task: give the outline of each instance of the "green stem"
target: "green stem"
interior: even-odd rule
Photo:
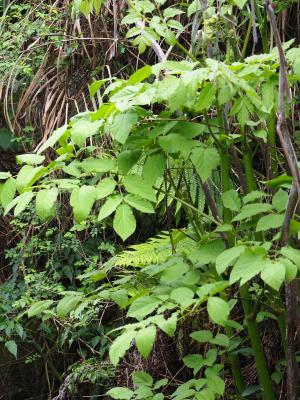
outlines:
[[[246,53],[250,37],[252,28],[252,16],[250,16],[249,20],[248,27],[244,43],[242,51],[241,61],[245,61],[244,60],[246,56]]]
[[[268,153],[269,171],[269,175],[268,179],[272,179],[272,178],[277,176],[277,172],[276,151],[276,130],[275,119],[275,115],[274,110],[270,115],[270,117],[267,124],[268,130],[267,134],[268,148]]]
[[[184,52],[192,61],[197,62],[197,58],[192,54],[191,54],[177,39],[175,43],[176,45],[176,46]]]
[[[269,43],[267,35],[267,23],[266,14],[263,19],[257,0],[254,2],[255,6],[255,11],[258,22],[261,35],[262,42],[263,48],[264,53],[269,53]]]
[[[272,388],[271,379],[268,371],[268,367],[266,362],[265,357],[261,344],[256,316],[252,314],[251,298],[248,287],[246,284],[241,286],[239,292],[242,299],[242,303],[243,307],[248,331],[251,344],[254,354],[257,372],[261,385],[263,392],[263,397],[267,400],[276,400],[276,398]]]

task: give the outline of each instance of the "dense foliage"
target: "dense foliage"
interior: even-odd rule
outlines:
[[[12,166],[1,166],[0,200],[3,225],[7,229],[0,289],[0,308],[1,365],[8,366],[8,373],[0,373],[8,398],[77,399],[83,398],[203,400],[234,399],[296,400],[299,395],[299,311],[300,225],[299,214],[300,176],[298,163],[300,52],[294,33],[285,28],[287,10],[297,10],[297,4],[237,0],[217,2],[205,1],[130,0],[124,1],[76,0],[72,3],[55,1],[45,4],[14,2],[3,4],[0,28],[4,33],[0,48],[2,106],[0,146],[17,160]],[[10,386],[16,370],[21,379],[14,388]]]

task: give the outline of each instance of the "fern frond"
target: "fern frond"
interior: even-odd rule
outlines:
[[[171,255],[173,251],[173,247],[187,239],[186,235],[178,230],[172,230],[171,237],[169,232],[162,232],[158,235],[154,237],[149,239],[147,242],[136,245],[130,246],[129,249],[122,252],[117,256],[116,266],[129,266],[140,267],[151,264],[156,264],[164,262]],[[191,241],[190,239],[187,240]]]

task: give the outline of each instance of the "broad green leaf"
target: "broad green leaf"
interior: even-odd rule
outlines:
[[[17,345],[15,341],[14,340],[10,340],[10,341],[5,342],[5,347],[17,360]]]
[[[151,296],[145,296],[139,298],[133,302],[129,308],[127,315],[129,317],[134,318],[138,320],[142,320],[145,317],[151,313],[159,306],[161,302],[157,297]]]
[[[155,321],[155,322],[159,328],[169,336],[172,337],[174,334],[176,330],[177,322],[177,314],[175,313],[173,313],[171,317],[166,319],[162,316],[160,314],[159,316]]]
[[[246,204],[256,200],[261,199],[261,198],[266,197],[266,193],[259,191],[252,191],[243,197],[243,203]]]
[[[136,220],[131,208],[126,204],[121,204],[123,205],[119,205],[116,211],[113,222],[113,227],[115,231],[122,239],[124,241],[135,232],[136,228]]]
[[[98,133],[100,127],[102,123],[101,121],[90,122],[90,121],[82,119],[76,121],[73,125],[71,129],[71,138],[74,144],[78,146],[78,147],[82,147],[85,143],[86,139]]]
[[[285,279],[286,269],[284,264],[278,261],[271,263],[273,262],[266,263],[261,275],[262,280],[266,283],[272,288],[278,292],[280,288]]]
[[[139,69],[131,75],[127,82],[128,85],[136,85],[136,84],[141,82],[148,78],[151,74],[152,76],[152,67],[149,65],[147,65]]]
[[[218,274],[220,275],[226,271],[229,266],[233,264],[238,257],[245,251],[246,247],[244,246],[236,246],[225,250],[220,254],[217,256],[216,263],[216,269]]]
[[[262,213],[271,211],[273,207],[269,204],[265,203],[252,203],[243,206],[240,213],[231,220],[235,222],[250,218],[254,216]]]
[[[225,389],[225,382],[218,376],[213,368],[207,368],[205,371],[205,375],[207,380],[207,384],[208,388],[212,390],[213,392],[219,394],[221,397],[224,393]]]
[[[26,208],[33,198],[35,194],[34,193],[30,191],[31,192],[26,192],[24,193],[20,196],[19,197],[18,201],[14,210],[14,216],[16,217],[22,213]]]
[[[37,154],[41,154],[44,151],[50,147],[53,147],[60,139],[63,135],[65,135],[68,130],[67,129],[67,125],[65,125],[59,128],[54,131],[46,142],[42,144],[42,146],[38,149]]]
[[[75,220],[79,223],[85,220],[89,216],[95,201],[97,193],[95,187],[91,186],[83,185],[85,186],[75,188],[72,192],[70,198],[70,203],[73,209]]]
[[[45,156],[43,156],[36,154],[21,154],[23,155],[18,155],[16,158],[18,163],[23,163],[31,165],[38,165],[42,163],[45,159]]]
[[[116,182],[114,179],[110,178],[105,178],[101,180],[96,187],[96,200],[99,200],[107,197],[111,195],[114,191],[116,186]]]
[[[211,106],[216,97],[216,93],[217,89],[212,83],[208,83],[201,91],[199,96],[195,105],[195,110],[198,112],[209,109]]]
[[[122,174],[127,174],[131,169],[138,161],[141,155],[141,151],[139,150],[125,150],[118,155],[117,160],[118,169],[121,173]]]
[[[9,178],[11,178],[11,176],[12,176],[10,172],[0,172],[0,180],[5,180]]]
[[[36,316],[40,314],[49,309],[53,302],[52,300],[42,300],[33,304],[29,309],[27,313],[29,318]]]
[[[262,248],[258,248],[254,249],[247,249],[243,252],[234,266],[231,272],[230,277],[230,284],[232,284],[240,280],[241,280],[240,284],[242,285],[261,272],[264,268],[268,260],[265,259],[266,251]]]
[[[292,248],[293,247],[287,246],[289,247],[283,247],[280,252],[281,252],[281,254],[290,260],[297,266],[298,270],[300,270],[300,250]]]
[[[140,329],[135,338],[136,345],[138,350],[143,357],[146,358],[148,357],[153,347],[155,341],[156,335],[156,328],[154,325],[150,325],[150,326]]]
[[[66,174],[73,176],[77,178],[79,178],[80,177],[82,173],[81,168],[81,162],[77,160],[75,160],[70,163],[70,164],[64,166],[62,169]]]
[[[282,214],[268,214],[270,215],[266,215],[259,219],[259,220],[256,227],[256,232],[265,231],[267,231],[271,229],[275,229],[281,227],[284,221],[284,215]]]
[[[207,305],[207,309],[209,316],[213,323],[223,326],[225,325],[230,313],[230,307],[228,303],[224,300],[219,297],[210,297],[208,300]]]
[[[286,270],[285,275],[285,279],[289,281],[289,280],[293,280],[297,275],[298,270],[296,265],[291,261],[289,259],[283,258],[281,258],[277,260],[280,262],[284,265]]]
[[[203,245],[199,248],[195,248],[191,254],[188,254],[188,258],[193,264],[197,264],[197,266],[200,266],[211,263],[214,263],[219,255],[219,254],[223,252],[225,247],[223,241],[219,239],[215,239]]]
[[[233,3],[241,9],[243,9],[244,5],[246,4],[247,0],[233,0]]]
[[[285,191],[281,189],[279,189],[274,196],[272,200],[272,204],[273,206],[279,213],[285,211],[287,206],[288,200],[288,193]]]
[[[19,172],[16,179],[16,187],[18,192],[21,193],[28,187],[30,187],[34,183],[42,176],[47,172],[46,168],[41,166],[37,167],[34,168],[33,166],[29,165],[24,165]]]
[[[185,365],[189,368],[193,369],[193,372],[195,376],[204,365],[203,358],[201,355],[197,354],[189,354],[182,359]]]
[[[37,193],[36,200],[36,210],[38,218],[42,221],[47,220],[48,218],[53,216],[54,207],[57,199],[58,193],[58,189],[56,188],[52,188],[50,189],[41,190]]]
[[[129,194],[124,197],[124,201],[131,206],[144,213],[154,213],[155,211],[153,205],[149,201],[142,198],[136,195],[130,194]]]
[[[130,193],[136,195],[153,202],[156,202],[156,197],[154,189],[152,188],[150,184],[139,176],[137,175],[132,175],[124,177],[123,182],[124,185],[126,190]]]
[[[212,332],[207,330],[199,330],[201,331],[196,331],[189,335],[194,339],[194,340],[201,343],[206,342],[210,342],[213,337]]]
[[[228,347],[230,343],[229,339],[226,335],[218,333],[210,342],[211,343],[219,346]]]
[[[88,173],[96,172],[103,173],[112,171],[115,167],[117,162],[113,159],[105,158],[102,159],[94,158],[92,159],[87,159],[83,161],[82,160],[81,166],[84,171]]]
[[[83,298],[79,295],[67,295],[67,296],[60,300],[57,306],[57,314],[59,318],[61,318],[65,317],[70,314],[71,310],[72,312]]]
[[[157,179],[163,176],[166,164],[166,162],[165,158],[163,154],[157,154],[155,155],[149,156],[146,161],[143,170],[143,177],[145,181],[150,183],[151,185],[156,183]]]
[[[132,342],[135,337],[137,332],[132,330],[128,331],[126,331],[119,336],[113,343],[110,348],[109,353],[110,359],[113,365],[115,366],[119,363],[120,359],[124,356],[126,352],[130,347]]]
[[[148,386],[152,387],[153,383],[153,379],[148,373],[141,371],[137,371],[132,374],[132,376],[133,384],[138,387],[141,386]]]
[[[121,289],[114,292],[112,292],[110,296],[113,301],[121,308],[126,308],[126,307],[128,304],[128,299],[127,290],[125,289]]]
[[[12,200],[13,200],[16,193],[16,182],[14,178],[10,178],[3,184],[2,189],[0,195],[0,199],[2,207],[5,209]]]
[[[131,110],[121,114],[117,114],[114,118],[113,122],[110,128],[114,139],[123,144],[125,143],[129,135],[129,134],[134,126],[138,121],[138,117],[136,112]]]
[[[222,194],[222,200],[225,207],[232,211],[239,211],[239,210],[241,207],[241,201],[237,192],[233,189],[227,191]]]
[[[178,304],[183,308],[187,308],[193,301],[194,293],[191,289],[183,287],[181,287],[173,289],[170,295],[170,299],[174,301]]]
[[[155,382],[154,386],[154,390],[158,390],[159,389],[163,386],[166,386],[168,384],[169,380],[166,378],[162,378],[164,379],[161,379]],[[158,399],[155,398],[155,400],[162,400],[165,398],[160,399],[156,398]]]
[[[119,195],[113,195],[111,196],[110,196],[101,208],[99,212],[98,219],[98,221],[100,221],[104,219],[113,213],[121,203],[122,201],[122,197]]]
[[[183,136],[179,134],[173,133],[171,133],[164,136],[162,136],[158,138],[158,142],[161,148],[167,153],[181,153],[184,158],[188,158],[189,155],[192,149],[195,145],[194,141]]]
[[[133,391],[127,388],[123,387],[115,387],[111,389],[106,393],[106,394],[112,398],[118,400],[130,400],[133,396]]]
[[[213,170],[219,165],[220,159],[218,151],[213,147],[197,147],[192,151],[191,160],[197,171],[204,183],[211,175]]]

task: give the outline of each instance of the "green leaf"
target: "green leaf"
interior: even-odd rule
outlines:
[[[101,180],[96,187],[96,200],[99,200],[107,197],[111,195],[114,191],[116,186],[116,182],[114,179],[110,178],[105,178]]]
[[[228,303],[224,300],[219,297],[210,297],[208,300],[207,305],[207,309],[209,316],[213,323],[223,326],[225,325],[230,313],[230,307]]]
[[[141,386],[147,386],[152,387],[153,383],[153,379],[148,373],[141,371],[137,371],[132,374],[132,376],[133,384],[138,387]]]
[[[47,172],[47,169],[41,166],[39,167],[35,167],[35,168],[29,165],[24,165],[19,172],[16,179],[16,187],[19,193],[23,192],[27,187],[29,187],[35,182],[46,172]]]
[[[155,322],[159,328],[169,336],[172,337],[174,334],[176,330],[177,322],[177,314],[175,313],[173,313],[171,317],[167,319],[166,319],[162,316],[158,316],[160,317],[156,319]]]
[[[195,144],[195,142],[179,134],[174,133],[170,133],[165,136],[162,136],[158,138],[158,142],[161,148],[167,153],[173,154],[174,153],[181,153],[184,158],[187,158]]]
[[[123,182],[124,185],[126,189],[129,193],[137,195],[143,198],[153,202],[156,202],[156,197],[154,189],[152,188],[150,184],[139,176],[137,175],[132,175],[124,177]]]
[[[226,335],[222,334],[217,334],[214,339],[211,340],[210,343],[214,344],[219,346],[228,347],[230,343],[229,339]]]
[[[126,352],[130,347],[132,342],[136,335],[136,331],[130,330],[131,331],[126,331],[118,337],[117,338],[113,343],[110,348],[109,353],[110,359],[113,365],[115,366],[119,363],[120,359],[124,356]]]
[[[284,282],[286,271],[285,265],[283,263],[276,261],[278,262],[272,262],[266,263],[261,275],[262,280],[266,283],[272,288],[278,292],[280,288],[283,282]]]
[[[133,302],[129,308],[127,315],[129,317],[134,318],[140,321],[141,320],[146,316],[150,314],[159,306],[161,302],[157,297],[151,296],[145,296],[139,298]]]
[[[47,310],[49,310],[50,306],[54,303],[53,302],[52,300],[42,300],[33,304],[29,309],[27,313],[28,313],[28,317],[31,318],[40,314]]]
[[[189,335],[194,339],[194,340],[201,343],[206,342],[210,342],[213,337],[212,332],[207,330],[199,330],[201,331],[196,331]]]
[[[155,382],[154,387],[153,386],[154,390],[158,390],[159,389],[163,386],[168,385],[166,384],[170,381],[166,378],[162,378],[164,379],[161,379]],[[161,399],[163,400],[163,398]]]
[[[201,91],[196,103],[195,108],[197,112],[201,112],[201,111],[209,109],[215,99],[217,88],[212,83],[208,83]]]
[[[79,295],[68,295],[59,301],[59,302],[57,306],[57,314],[59,318],[61,318],[65,317],[70,314],[70,312],[74,310],[82,299],[83,298]]]
[[[16,217],[22,213],[26,208],[31,201],[34,196],[34,193],[32,192],[26,192],[19,196],[19,197],[18,201],[14,210],[14,216]]]
[[[124,197],[124,201],[131,206],[144,213],[154,213],[155,211],[153,206],[149,201],[142,198],[136,195],[130,194],[129,194]]]
[[[156,335],[156,328],[154,325],[150,325],[150,326],[140,329],[135,338],[135,340],[138,350],[143,357],[146,358],[148,357],[153,347],[155,341]]]
[[[110,158],[102,159],[94,158],[92,159],[87,159],[83,161],[82,160],[81,166],[84,171],[88,173],[98,172],[99,173],[103,173],[112,171],[115,167],[117,162],[113,159],[108,159]]]
[[[219,275],[220,275],[226,271],[229,266],[233,264],[238,257],[245,251],[246,247],[244,246],[236,246],[225,250],[220,254],[218,256],[216,260],[216,270]]]
[[[207,380],[207,384],[208,388],[212,390],[213,392],[219,394],[221,397],[224,393],[225,389],[225,383],[216,373],[213,368],[207,368],[205,371],[205,375]]]
[[[127,174],[131,169],[138,161],[141,155],[141,151],[139,150],[125,150],[119,154],[117,158],[117,162],[118,168],[122,175],[123,174]]]
[[[2,189],[0,195],[0,199],[2,207],[5,209],[14,198],[14,197],[16,193],[16,182],[14,178],[10,178],[3,184]]]
[[[37,152],[37,154],[41,154],[44,151],[50,147],[53,147],[59,140],[67,131],[67,125],[65,125],[55,130],[46,142],[41,146]]]
[[[54,207],[57,199],[58,193],[58,189],[56,188],[52,188],[50,189],[41,190],[37,193],[36,200],[36,210],[38,218],[42,221],[47,220],[48,218],[53,216]]]
[[[244,5],[246,4],[247,0],[233,0],[233,3],[241,9],[243,9]]]
[[[185,365],[189,368],[193,369],[193,372],[195,376],[204,365],[202,356],[198,354],[190,354],[182,358]]]
[[[79,223],[85,220],[89,216],[95,201],[97,193],[95,187],[91,186],[83,185],[85,186],[75,188],[72,192],[70,198],[70,203],[73,209],[75,220]]]
[[[15,341],[14,340],[10,340],[5,343],[5,347],[17,360],[17,345]]]
[[[119,195],[113,195],[111,196],[110,196],[101,208],[99,212],[98,219],[98,221],[100,221],[104,219],[110,215],[115,211],[122,201],[122,197]]]
[[[300,250],[296,249],[293,248],[288,246],[289,247],[283,247],[280,252],[283,255],[290,260],[297,266],[298,270],[300,270]]]
[[[31,165],[38,165],[42,163],[45,159],[45,156],[43,156],[36,154],[21,154],[23,155],[18,155],[16,158],[18,163],[23,163]]]
[[[241,207],[241,201],[237,192],[233,189],[227,191],[222,194],[222,200],[225,207],[232,211],[239,211]]]
[[[127,82],[128,85],[136,85],[136,84],[141,82],[148,78],[148,77],[152,75],[152,67],[149,65],[147,65],[139,69],[131,75]]]
[[[11,178],[11,176],[12,176],[10,172],[0,172],[0,180],[5,180],[9,178]]]
[[[102,123],[101,121],[90,122],[90,121],[82,119],[76,121],[73,125],[71,129],[71,138],[74,144],[78,146],[78,147],[82,147],[85,143],[86,139],[98,133],[100,127]]]
[[[105,394],[109,395],[109,396],[114,399],[125,400],[129,400],[131,399],[133,395],[133,391],[127,388],[123,387],[115,387],[111,389]]]
[[[197,147],[192,151],[191,160],[197,171],[204,183],[211,175],[213,170],[219,165],[220,159],[218,151],[213,147]]]
[[[146,161],[143,170],[143,177],[145,181],[149,182],[149,184],[154,185],[158,178],[159,178],[163,176],[166,164],[166,162],[165,158],[163,154],[158,154],[150,156],[149,156]]]
[[[277,260],[282,263],[285,267],[286,271],[285,275],[285,279],[289,281],[290,280],[294,280],[297,275],[298,270],[296,265],[292,262],[289,260],[285,258],[281,258]]]
[[[259,191],[253,191],[247,194],[247,195],[243,197],[243,203],[246,204],[251,202],[262,198],[266,196],[266,193]]]
[[[189,260],[194,264],[197,264],[197,266],[200,266],[211,263],[214,263],[219,255],[219,254],[223,252],[225,247],[223,241],[219,239],[215,239],[203,245],[199,248],[195,248],[188,256]]]
[[[259,219],[259,220],[256,227],[256,232],[265,231],[267,231],[271,229],[275,229],[281,227],[284,221],[284,215],[282,214],[268,214],[270,215],[266,215]]]
[[[232,284],[240,280],[241,280],[240,284],[242,285],[261,272],[268,261],[265,259],[266,251],[262,248],[256,248],[254,249],[247,249],[243,252],[234,266],[231,272],[230,279],[230,284]]]
[[[235,222],[250,218],[256,215],[266,212],[268,212],[272,210],[272,206],[270,204],[264,203],[251,203],[253,204],[248,204],[243,206],[240,213],[231,220]]]
[[[115,231],[122,239],[124,241],[135,232],[136,228],[136,220],[131,208],[127,205],[126,204],[122,204],[117,208],[113,222],[113,227]]]
[[[136,112],[131,110],[124,113],[116,115],[110,128],[114,139],[123,144],[125,143],[133,127],[138,121],[138,117]]]
[[[194,293],[191,289],[184,287],[181,287],[173,289],[170,295],[170,299],[171,299],[181,306],[183,309],[188,307],[193,301]]]
[[[288,200],[288,193],[285,191],[281,189],[279,189],[274,196],[272,202],[273,207],[280,213],[281,212],[285,211],[287,206]]]

